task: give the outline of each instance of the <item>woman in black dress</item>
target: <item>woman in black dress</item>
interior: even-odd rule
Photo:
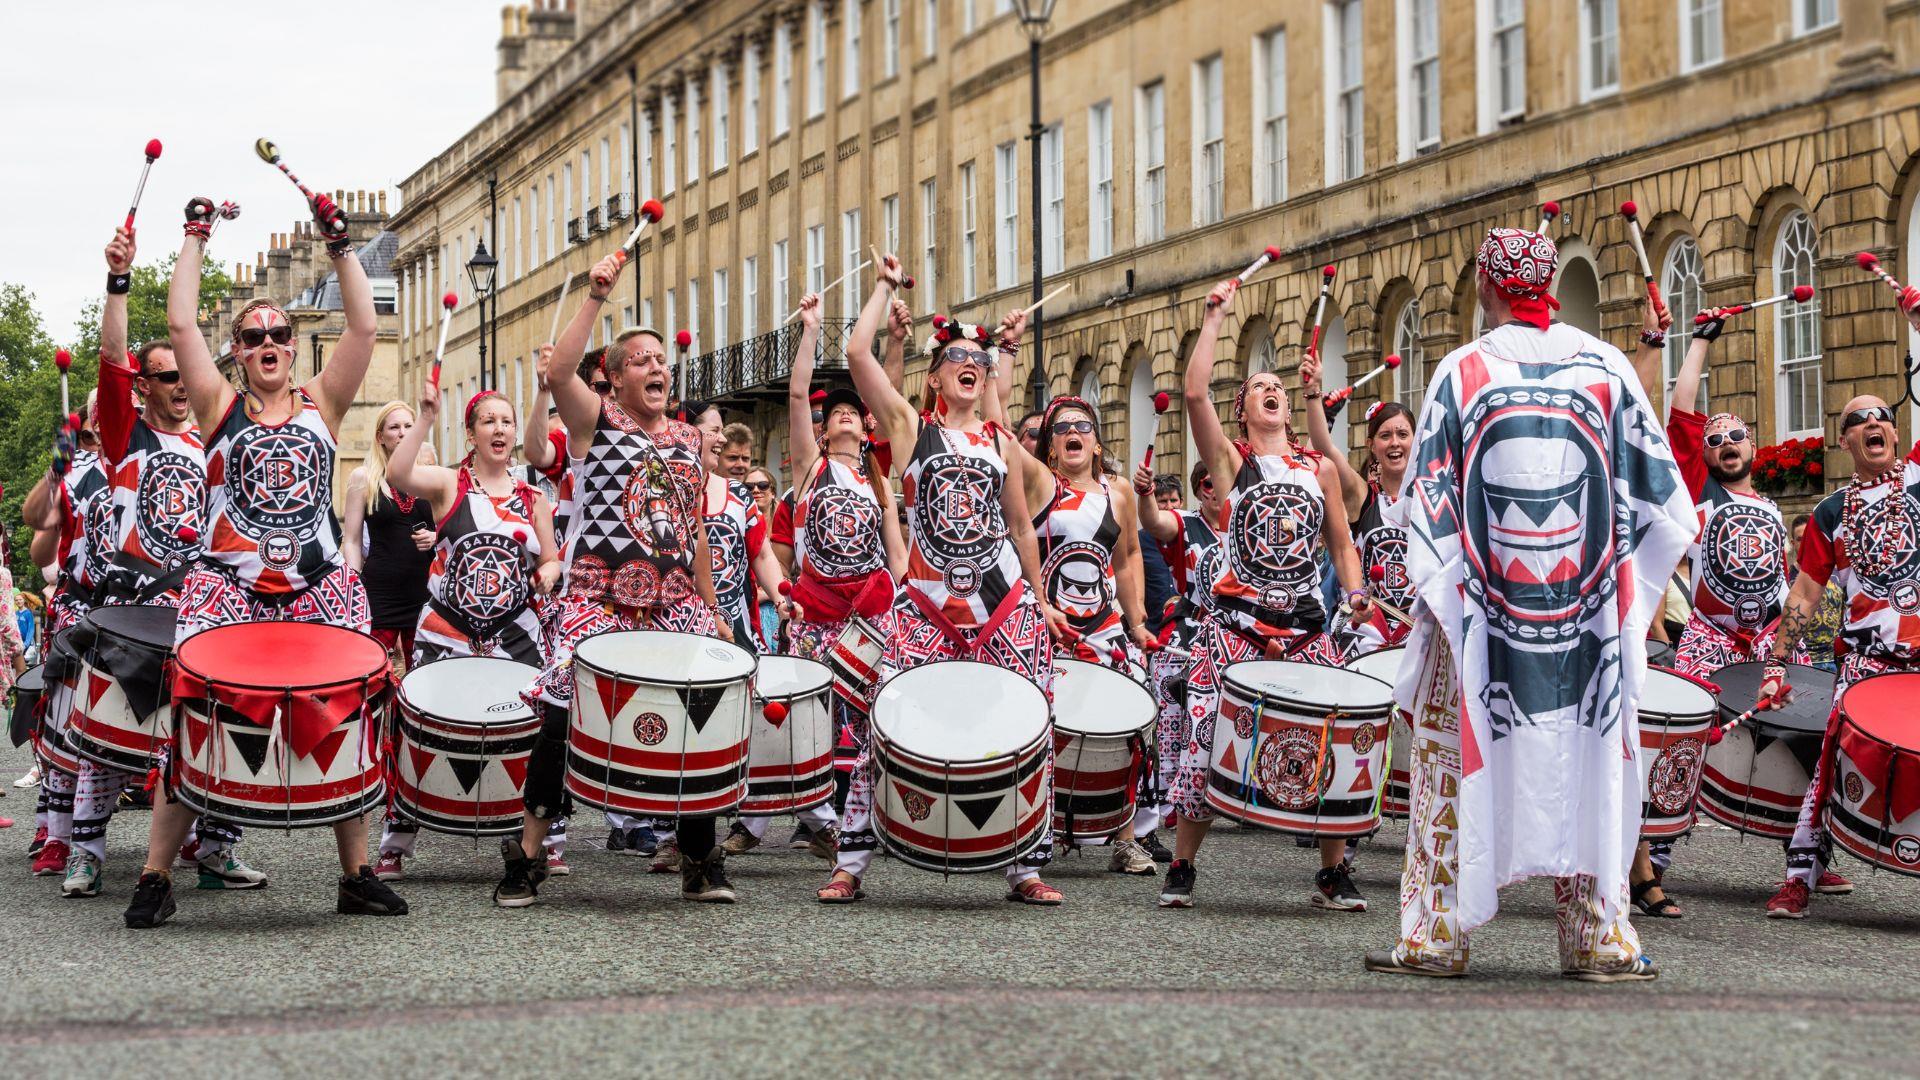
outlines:
[[[408,405],[396,401],[383,406],[375,418],[376,437],[367,462],[352,473],[348,481],[341,548],[348,566],[360,573],[370,601],[372,634],[387,648],[398,674],[414,649],[414,631],[428,596],[428,576],[436,530],[428,502],[395,492],[386,481],[389,457],[416,419]],[[422,447],[423,460],[432,454],[430,448]]]

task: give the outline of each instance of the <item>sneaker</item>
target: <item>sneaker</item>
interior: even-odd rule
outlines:
[[[630,854],[627,844],[628,831],[615,827],[610,829],[604,848],[610,853],[623,854]]]
[[[636,826],[626,831],[625,842],[626,849],[624,853],[632,856],[651,857],[656,853],[657,841],[653,829],[649,826]]]
[[[37,827],[35,833],[26,850],[26,855],[29,860],[34,859],[46,844],[49,830],[43,825]]]
[[[151,810],[152,806],[151,794],[143,787],[135,787],[122,790],[117,801],[117,810]]]
[[[1160,907],[1173,908],[1189,908],[1193,906],[1192,892],[1197,873],[1193,864],[1185,860],[1175,860],[1170,865],[1158,902]]]
[[[803,823],[796,828],[787,845],[790,850],[811,850],[813,830],[807,825]]]
[[[408,904],[390,886],[376,877],[370,867],[362,865],[355,876],[342,875],[339,882],[336,912],[344,915],[401,916],[408,914]]]
[[[175,913],[176,908],[169,878],[159,873],[145,872],[138,880],[131,902],[124,914],[125,925],[129,928],[157,928]]]
[[[205,890],[243,890],[263,888],[267,885],[268,875],[249,866],[232,854],[231,849],[208,852],[201,856],[195,864],[198,870],[197,888]]]
[[[505,871],[502,879],[494,891],[493,898],[496,905],[505,908],[520,908],[530,906],[537,900],[537,886],[545,876],[544,865],[525,855],[517,838],[502,838],[501,849]]]
[[[66,866],[66,874],[61,888],[62,896],[70,898],[90,898],[100,894],[101,861],[89,852],[77,849],[72,852]]]
[[[399,852],[381,851],[374,867],[375,876],[380,880],[390,882],[404,879],[403,854]]]
[[[176,856],[176,867],[183,868],[191,868],[196,867],[202,854],[199,838],[190,836],[183,844]]]
[[[1658,969],[1648,956],[1640,954],[1618,964],[1598,968],[1583,967],[1564,969],[1562,975],[1572,980],[1600,983],[1609,983],[1633,981],[1649,981],[1658,978]]]
[[[1160,842],[1156,831],[1147,834],[1138,841],[1156,864],[1167,864],[1173,861],[1173,853]]]
[[[63,874],[72,850],[67,842],[59,840],[48,840],[41,848],[32,865],[32,873],[36,876],[53,876]]]
[[[1807,885],[1797,879],[1791,879],[1785,882],[1765,906],[1766,916],[1770,918],[1783,918],[1800,919],[1806,917],[1809,903],[1809,890]]]
[[[1458,969],[1432,967],[1401,961],[1393,949],[1381,950],[1369,950],[1363,955],[1363,969],[1372,972],[1404,974],[1437,978],[1457,978],[1466,975],[1464,968]]]
[[[760,839],[752,834],[743,823],[735,821],[729,833],[720,846],[729,855],[740,855],[760,845]]]
[[[649,873],[671,873],[681,871],[683,861],[676,839],[671,837],[658,843]]]
[[[1322,869],[1315,876],[1316,892],[1311,895],[1311,901],[1316,906],[1333,910],[1363,912],[1367,910],[1367,902],[1354,885],[1351,878],[1350,869],[1344,862],[1336,866]]]
[[[717,849],[703,860],[681,859],[682,899],[698,902],[730,904],[736,902],[736,894],[725,872],[725,853]]]
[[[1128,840],[1115,843],[1108,867],[1109,872],[1141,876],[1155,875],[1157,869],[1151,856],[1138,840]]]
[[[564,877],[571,875],[571,868],[565,861],[563,852],[558,849],[548,849],[545,854],[545,862],[548,877]]]
[[[1846,895],[1854,891],[1854,884],[1849,880],[1838,874],[1828,870],[1821,873],[1813,887],[1813,891],[1825,895]]]
[[[838,830],[832,826],[817,830],[808,830],[806,849],[814,857],[831,862],[837,860],[838,848]]]
[[[40,782],[40,770],[36,764],[12,784],[16,788],[24,789],[35,787]]]

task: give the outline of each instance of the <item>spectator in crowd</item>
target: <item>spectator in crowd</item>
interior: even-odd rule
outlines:
[[[749,494],[763,521],[774,522],[776,507],[775,479],[769,469],[759,464],[748,469],[744,481]],[[778,652],[778,623],[776,597],[769,596],[764,586],[757,591],[760,614],[759,628],[762,652]],[[786,561],[782,560],[782,568],[787,570]]]
[[[1036,410],[1023,415],[1016,427],[1019,442],[1029,455],[1037,455],[1041,429],[1045,412]]]
[[[1830,672],[1836,672],[1837,668],[1833,650],[1833,642],[1841,627],[1844,594],[1839,585],[1829,582],[1823,594],[1822,601],[1805,631],[1804,640],[1811,666]],[[1811,516],[1801,513],[1792,520],[1790,531],[1792,550],[1788,566],[1788,579],[1790,585],[1799,575],[1799,554],[1804,533]]]
[[[751,429],[741,422],[726,424],[722,431],[725,444],[719,456],[719,472],[726,478],[733,481],[744,481],[752,465],[752,451],[753,435]]]
[[[347,565],[361,574],[370,603],[372,633],[388,650],[398,672],[414,652],[414,632],[428,597],[428,575],[437,531],[429,502],[396,492],[386,481],[390,456],[416,421],[412,408],[396,400],[383,406],[375,418],[375,438],[366,463],[352,472],[347,483],[341,549]],[[422,445],[421,464],[431,464],[431,449]]]

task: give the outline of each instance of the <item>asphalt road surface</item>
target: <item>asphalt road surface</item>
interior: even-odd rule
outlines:
[[[1448,1076],[1524,1070],[1585,1075],[1920,1076],[1920,882],[1842,861],[1860,887],[1851,897],[1818,897],[1805,922],[1767,921],[1760,909],[1781,873],[1779,847],[1708,827],[1680,846],[1668,881],[1687,918],[1636,921],[1663,974],[1653,983],[1594,987],[1558,977],[1550,887],[1538,881],[1507,890],[1501,916],[1475,936],[1472,978],[1445,982],[1363,972],[1361,953],[1393,941],[1401,830],[1391,825],[1361,850],[1356,880],[1373,903],[1367,914],[1324,913],[1306,902],[1316,856],[1275,835],[1219,829],[1202,855],[1195,910],[1157,910],[1157,882],[1106,873],[1104,851],[1062,858],[1046,876],[1069,897],[1057,910],[1006,904],[1000,874],[943,878],[877,859],[864,904],[825,908],[812,900],[825,864],[779,845],[729,861],[742,902],[732,907],[682,903],[676,876],[649,876],[646,860],[605,853],[599,814],[576,818],[570,878],[549,883],[534,908],[504,912],[488,902],[499,869],[496,844],[424,834],[401,890],[413,913],[397,920],[335,916],[331,834],[252,832],[241,854],[273,875],[269,889],[252,893],[179,890],[180,914],[159,930],[126,931],[120,919],[143,853],[147,814],[124,812],[113,822],[103,897],[62,900],[57,880],[27,874],[33,792],[7,787],[0,813],[18,820],[0,839],[0,1069],[7,1076],[239,1075],[508,1076],[557,1073],[626,1076]],[[0,752],[7,783],[27,766],[23,752]]]

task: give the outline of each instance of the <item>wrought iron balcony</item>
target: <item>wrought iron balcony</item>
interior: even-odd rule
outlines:
[[[802,328],[798,321],[770,332],[691,358],[686,383],[686,398],[711,401],[734,397],[779,397],[785,394]],[[824,318],[817,347],[816,374],[844,373],[847,367],[846,346],[856,320]],[[916,347],[910,339],[907,345],[907,357],[915,355]]]

